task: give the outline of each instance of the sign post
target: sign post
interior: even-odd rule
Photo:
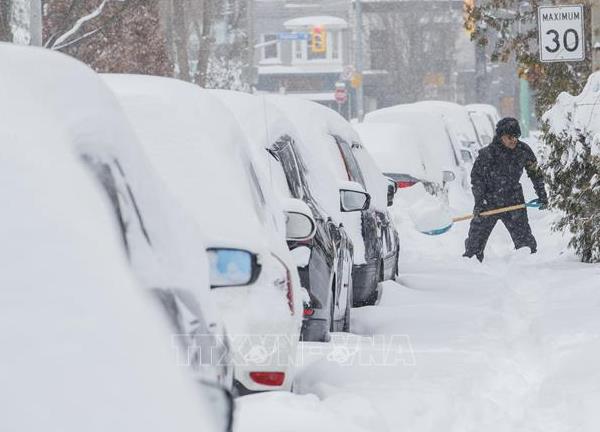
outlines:
[[[584,12],[583,5],[565,5],[563,6],[542,6],[538,8],[539,44],[541,62],[572,62],[585,60],[585,43],[584,20]]]
[[[345,104],[347,102],[348,96],[347,92],[346,85],[344,82],[336,82],[335,86],[335,90],[334,97],[336,101],[338,104],[338,112],[341,112],[341,105]]]

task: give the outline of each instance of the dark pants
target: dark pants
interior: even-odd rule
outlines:
[[[501,220],[509,232],[516,249],[527,246],[534,252],[537,248],[537,243],[533,235],[528,221],[527,210],[523,209],[521,210],[513,211],[485,217],[480,217],[472,219],[470,226],[468,237],[465,242],[465,252],[464,256],[470,257],[475,256],[482,262],[485,248],[489,237],[498,220]]]

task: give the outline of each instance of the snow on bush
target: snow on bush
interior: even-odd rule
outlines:
[[[544,114],[543,141],[543,167],[547,175],[551,205],[562,211],[561,217],[554,225],[555,230],[568,230],[572,236],[569,244],[584,262],[600,262],[600,73],[595,73],[590,76],[586,85],[580,95],[574,96],[567,93],[561,93],[553,107]]]

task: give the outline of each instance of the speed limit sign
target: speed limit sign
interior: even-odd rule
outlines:
[[[585,60],[585,50],[584,13],[582,5],[568,5],[563,6],[543,6],[538,8],[539,41],[540,57],[541,62],[566,62],[581,61]]]

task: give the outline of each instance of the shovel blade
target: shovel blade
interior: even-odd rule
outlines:
[[[447,232],[452,228],[452,224],[449,225],[444,227],[431,230],[427,231],[420,231],[424,234],[432,236],[435,236],[443,234]]]
[[[409,213],[416,230],[424,234],[433,236],[443,234],[447,232],[451,229],[453,222],[448,208],[443,204],[435,201],[427,203],[421,202],[419,206],[414,206],[410,209]]]

